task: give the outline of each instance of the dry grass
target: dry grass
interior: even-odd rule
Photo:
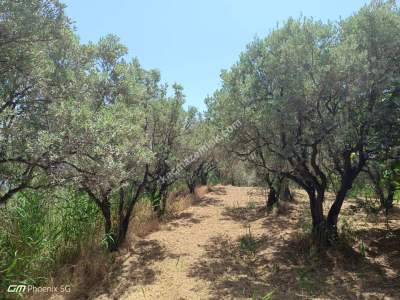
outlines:
[[[210,186],[200,186],[196,187],[195,191],[195,195],[197,199],[200,199],[208,193],[213,191],[213,188]]]
[[[345,202],[340,220],[341,239],[337,246],[323,251],[317,251],[309,241],[310,219],[307,197],[302,191],[295,191],[295,201],[282,203],[271,213],[264,211],[265,196],[261,191],[246,187],[216,186],[207,194],[208,188],[204,187],[196,190],[197,197],[187,200],[183,195],[170,200],[169,207],[172,217],[162,222],[159,230],[153,232],[144,238],[136,238],[131,245],[120,251],[112,270],[103,281],[102,286],[90,295],[90,299],[233,299],[378,299],[389,300],[400,299],[400,246],[400,209],[394,209],[388,223],[382,214],[372,217],[369,211],[356,205],[356,199]],[[329,206],[333,196],[329,194],[324,207]],[[183,212],[178,210],[185,208],[190,203],[194,204]]]
[[[58,287],[64,286],[68,283],[71,288],[71,292],[62,294],[42,293],[29,295],[28,298],[33,300],[54,299],[54,300],[61,299],[69,300],[88,299],[90,295],[101,284],[102,288],[113,288],[107,283],[112,281],[111,275],[121,266],[124,257],[132,254],[133,248],[143,244],[142,239],[151,233],[159,230],[162,222],[156,215],[150,201],[144,200],[138,202],[135,206],[127,235],[126,241],[118,253],[109,253],[99,248],[100,241],[96,240],[92,244],[88,243],[89,246],[83,249],[73,262],[60,268],[57,273],[49,281],[47,285]],[[194,196],[184,191],[176,192],[170,194],[167,200],[166,214],[173,217],[177,216],[207,193],[209,187],[197,187]],[[137,268],[143,268],[139,262]],[[168,216],[163,223],[168,222]],[[138,272],[136,269],[130,272]],[[98,236],[103,235],[99,232]]]
[[[153,232],[159,230],[160,226],[160,221],[154,212],[151,202],[147,201],[141,201],[136,204],[134,215],[131,221],[128,236],[128,244],[131,244],[134,240],[136,236],[142,238]],[[166,201],[166,216],[164,219],[166,220],[177,215],[181,212],[190,207],[194,203],[200,199],[209,192],[210,188],[207,186],[197,186],[194,195],[184,190],[170,193]]]
[[[132,217],[127,235],[127,244],[130,245],[134,241],[135,237],[144,237],[150,233],[159,229],[159,222],[157,217],[152,206],[152,202],[145,200],[147,201],[140,201],[135,205],[133,218]]]
[[[154,212],[151,202],[147,201],[141,201],[136,204],[134,215],[131,221],[127,241],[127,245],[132,244],[137,237],[142,238],[155,231],[160,230],[160,220]],[[197,186],[194,195],[184,190],[170,193],[166,201],[166,215],[163,220],[168,221],[171,217],[173,218],[196,202],[209,192],[210,188],[207,186]]]
[[[92,245],[88,244],[88,246],[82,249],[80,254],[76,256],[75,260],[71,263],[60,268],[47,283],[46,286],[58,287],[60,289],[63,287],[70,286],[70,292],[56,293],[39,293],[29,294],[27,298],[32,300],[55,299],[76,300],[83,299],[87,299],[91,290],[101,282],[103,281],[106,275],[111,271],[111,267],[116,256],[116,254],[111,254],[99,248],[99,243],[93,243]]]
[[[172,193],[168,197],[166,205],[166,218],[167,222],[171,217],[173,218],[180,214],[180,213],[201,200],[207,193],[211,191],[211,187],[207,186],[196,186],[194,194],[191,194],[187,191],[183,191]]]
[[[178,194],[174,193],[170,195],[169,194],[166,205],[166,213],[172,215],[176,214],[186,209],[191,206],[195,199],[195,196],[189,193],[182,193]]]
[[[90,290],[96,286],[100,282],[102,282],[105,277],[111,270],[112,262],[114,261],[116,254],[110,254],[94,249],[92,249],[81,256],[77,264],[73,266],[73,270],[70,270],[72,277],[70,282],[71,288],[71,293],[66,294],[66,300],[70,300],[87,299],[89,296]],[[60,282],[59,286],[65,283],[65,278],[63,278],[61,272],[61,280],[64,282]]]
[[[167,222],[158,231],[151,234],[134,247],[135,251],[141,253],[147,252],[154,253],[144,258],[145,272],[140,269],[133,272],[136,281],[125,281],[126,289],[122,294],[112,289],[95,299],[122,299],[289,299],[397,299],[400,292],[399,280],[400,262],[399,244],[400,234],[400,215],[394,210],[389,221],[390,231],[386,227],[384,217],[380,215],[373,217],[363,209],[354,210],[354,200],[347,201],[343,208],[340,227],[342,240],[337,246],[322,252],[315,249],[309,241],[310,220],[308,202],[305,193],[296,190],[294,202],[282,202],[271,214],[262,209],[265,204],[265,197],[262,191],[243,187],[215,186],[210,193],[195,201],[191,207]],[[127,254],[127,260],[140,260],[139,256]],[[329,206],[332,196],[328,195],[325,206]]]

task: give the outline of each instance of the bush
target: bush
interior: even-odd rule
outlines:
[[[98,211],[92,202],[88,201],[85,196],[65,188],[49,192],[38,192],[34,191],[18,193],[7,205],[0,210],[0,217],[2,221],[0,225],[0,282],[0,291],[7,290],[8,285],[16,283],[38,285],[43,283],[52,276],[55,270],[61,265],[70,263],[79,257],[81,252],[87,245],[100,242],[97,234],[100,224],[95,220],[101,220],[98,216]]]

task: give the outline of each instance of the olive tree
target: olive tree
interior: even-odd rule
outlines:
[[[87,192],[91,200],[95,202],[103,216],[105,233],[109,249],[114,251],[124,240],[134,205],[143,191],[147,175],[147,164],[152,160],[152,153],[147,147],[147,138],[143,131],[144,118],[141,112],[121,103],[117,103],[97,109],[93,109],[93,104],[87,101],[71,101],[52,107],[52,117],[47,130],[42,132],[40,137],[41,145],[44,149],[50,149],[55,157],[52,168],[53,181],[61,183],[71,183],[80,190]],[[112,214],[112,202],[118,199],[116,218]]]
[[[223,86],[209,102],[210,112],[217,124],[223,124],[239,118],[244,125],[232,148],[240,155],[252,159],[265,170],[265,174],[274,174],[292,180],[308,193],[315,240],[325,243],[336,236],[338,218],[342,204],[355,179],[369,160],[373,159],[383,142],[393,145],[399,142],[387,133],[389,127],[393,133],[399,125],[398,111],[389,110],[386,101],[396,101],[399,82],[399,27],[400,16],[397,6],[392,2],[377,2],[363,8],[355,15],[337,24],[319,22],[308,19],[290,20],[264,39],[254,41],[241,56],[239,62],[229,70],[222,73]],[[336,198],[325,217],[323,208],[326,190],[329,186],[332,173],[337,183]],[[383,126],[381,116],[389,113],[398,114],[392,118],[386,118]]]
[[[37,153],[47,153],[50,158],[48,172],[50,176],[47,181],[56,184],[70,184],[77,189],[86,192],[99,208],[104,218],[106,240],[109,250],[116,250],[124,240],[135,204],[143,193],[148,179],[149,167],[154,156],[150,146],[150,140],[146,127],[146,116],[141,105],[148,97],[145,79],[149,72],[142,69],[136,59],[129,63],[124,60],[126,49],[115,36],[106,36],[96,45],[89,45],[86,49],[85,65],[81,92],[64,101],[55,102],[50,105],[46,114],[46,124],[38,133],[38,142],[34,145]]]
[[[77,41],[72,32],[69,20],[64,16],[64,6],[57,1],[7,1],[0,1],[0,203],[5,203],[16,193],[26,188],[38,188],[48,184],[43,180],[36,180],[39,176],[43,177],[49,162],[48,153],[35,151],[38,130],[44,126],[46,121],[45,117],[48,105],[53,102],[62,101],[74,93],[78,75],[81,71],[80,65],[85,63],[77,58],[79,46]]]

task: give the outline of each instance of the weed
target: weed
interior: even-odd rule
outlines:
[[[360,254],[364,257],[366,257],[366,247],[365,243],[361,240],[359,248],[360,252]]]
[[[274,291],[271,291],[269,292],[263,296],[260,297],[258,296],[254,293],[253,292],[252,300],[271,300],[274,293]]]
[[[249,201],[247,204],[247,208],[250,209],[256,209],[257,205],[258,204],[254,201]]]
[[[309,268],[305,267],[301,267],[303,268],[299,268],[296,273],[296,283],[299,288],[308,292],[309,293],[311,293],[313,288],[314,282],[311,277],[310,271]]]
[[[304,209],[301,214],[298,223],[297,221],[297,226],[300,230],[300,234],[303,236],[308,236],[311,234],[312,230],[312,225],[311,218],[307,210],[305,209]]]
[[[280,270],[279,264],[275,263],[274,263],[272,267],[272,273],[278,273]]]
[[[248,254],[252,254],[253,256],[256,254],[257,248],[257,242],[255,238],[253,236],[251,232],[250,227],[248,227],[248,231],[246,234],[239,238],[240,249],[244,252]]]
[[[265,295],[263,296],[261,300],[271,300],[273,295],[274,291],[271,291],[269,292]]]
[[[340,236],[342,241],[349,244],[354,244],[356,240],[356,235],[353,229],[354,227],[354,225],[351,219],[347,219],[343,218],[340,221],[339,228]]]
[[[310,247],[308,251],[299,255],[304,255],[304,261],[303,266],[298,268],[296,271],[296,285],[301,289],[307,292],[308,294],[312,294],[317,286],[316,282],[315,271],[317,270],[320,263],[320,258],[318,254],[318,249],[315,247]]]

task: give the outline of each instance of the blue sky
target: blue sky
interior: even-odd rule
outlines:
[[[220,70],[229,68],[238,58],[240,53],[255,36],[264,37],[280,22],[291,16],[296,17],[302,15],[324,20],[335,20],[349,16],[369,1],[365,0],[338,0],[334,1],[310,0],[184,0],[63,0],[67,7],[67,14],[74,22],[82,42],[96,41],[102,36],[111,33],[118,35],[123,43],[129,48],[129,56],[138,58],[144,68],[156,68],[160,70],[163,82],[168,82],[171,86],[175,81],[183,85],[188,105],[197,106],[200,110],[205,110],[204,98],[220,86]]]

